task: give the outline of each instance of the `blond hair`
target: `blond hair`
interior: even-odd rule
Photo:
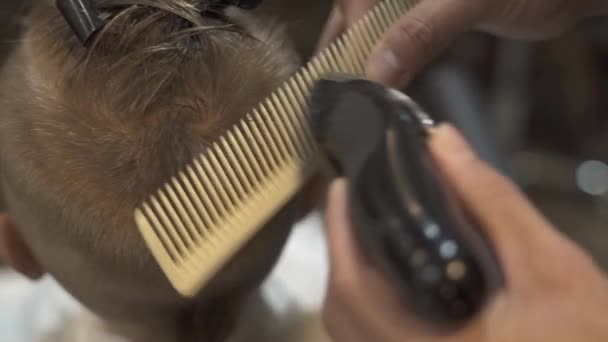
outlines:
[[[115,294],[129,302],[149,305],[151,297],[156,298],[160,313],[186,304],[175,296],[146,249],[133,223],[132,210],[195,156],[204,151],[211,141],[237,120],[294,71],[297,61],[279,27],[268,24],[261,25],[236,10],[229,23],[201,16],[198,1],[174,0],[97,0],[96,4],[106,24],[87,49],[82,46],[55,7],[46,2],[36,5],[29,17],[27,29],[20,44],[5,66],[0,79],[0,165],[6,201],[26,240],[40,261],[74,296],[104,316],[116,316],[119,312],[101,297]],[[271,226],[277,226],[252,243],[239,259],[205,291],[207,297],[228,296],[250,286],[251,280],[260,281],[277,256],[291,224],[290,213],[283,213]],[[151,287],[135,294],[121,294],[121,289],[142,284]],[[123,280],[116,285],[99,283],[101,279],[115,277]]]

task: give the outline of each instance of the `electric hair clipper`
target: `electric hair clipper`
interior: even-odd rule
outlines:
[[[368,259],[404,290],[408,308],[418,313],[427,321],[451,326],[467,321],[481,309],[493,290],[501,286],[503,280],[499,265],[489,243],[467,218],[439,174],[429,153],[426,142],[428,128],[434,126],[434,121],[412,100],[402,93],[366,80],[337,75],[317,82],[311,98],[311,127],[318,142],[335,171],[348,179],[352,222],[360,247]]]

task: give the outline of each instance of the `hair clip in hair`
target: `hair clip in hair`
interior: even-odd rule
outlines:
[[[233,0],[231,1],[230,1],[233,5],[243,9],[250,10],[257,8],[260,4],[261,4],[262,0]]]
[[[104,24],[103,20],[99,16],[97,10],[94,5],[92,0],[57,0],[56,4],[58,8],[71,28],[83,45],[87,44],[92,36],[102,28]]]
[[[261,4],[262,0],[219,0],[221,1],[213,2],[213,6],[219,8],[223,9],[227,7],[232,6],[238,7],[242,9],[249,10],[255,9],[257,7]]]

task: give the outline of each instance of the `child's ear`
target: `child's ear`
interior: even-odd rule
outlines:
[[[14,269],[32,280],[38,280],[44,273],[41,266],[31,252],[14,223],[9,214],[5,213],[0,213],[0,259]]]

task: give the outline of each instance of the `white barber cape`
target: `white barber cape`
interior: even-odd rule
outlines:
[[[83,308],[52,279],[48,277],[38,282],[33,283],[10,271],[0,269],[0,342],[128,342],[118,336],[111,336],[100,328],[97,320]],[[286,325],[294,325],[293,321],[315,316],[320,310],[324,295],[328,272],[327,253],[319,215],[313,214],[296,225],[282,256],[273,272],[263,286],[263,298],[271,309],[272,315],[279,320],[265,323],[276,327],[283,318]],[[269,336],[261,341],[276,341],[278,336]],[[236,335],[248,336],[251,342],[251,335],[247,332]],[[280,337],[280,341],[291,342],[293,338],[285,339]],[[261,335],[254,340],[260,340]],[[320,326],[313,324],[316,328]]]

